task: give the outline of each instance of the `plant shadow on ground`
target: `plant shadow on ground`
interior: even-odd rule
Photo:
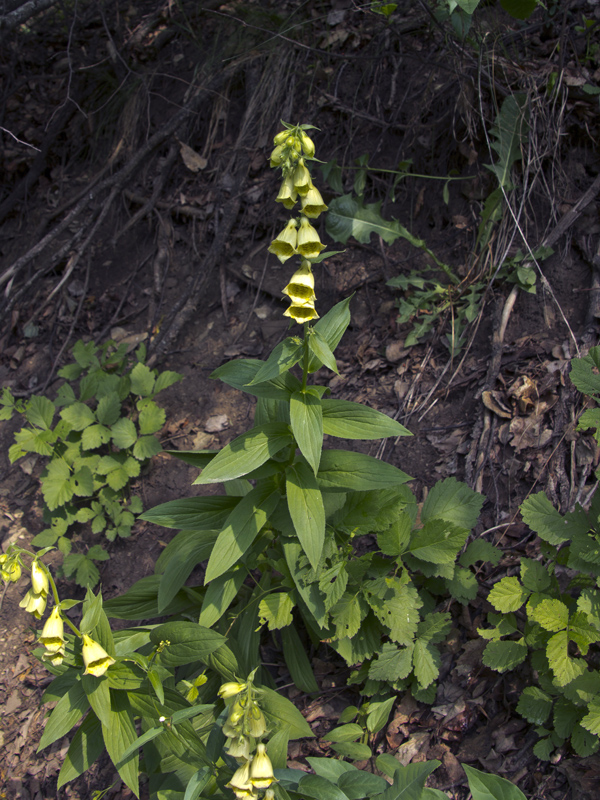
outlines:
[[[324,32],[318,39],[318,64],[309,64],[301,47],[284,67],[293,77],[289,94],[276,100],[274,112],[239,143],[236,132],[254,115],[263,61],[250,59],[218,89],[222,96],[184,132],[199,161],[190,165],[172,136],[147,161],[146,172],[119,190],[130,218],[151,197],[154,179],[161,185],[150,215],[131,226],[115,245],[109,239],[128,222],[116,207],[98,224],[96,249],[83,258],[63,288],[34,319],[35,336],[25,326],[66,272],[64,257],[34,283],[36,298],[24,294],[12,308],[13,322],[2,333],[0,381],[23,394],[42,386],[66,336],[134,335],[155,337],[184,314],[182,299],[196,292],[199,262],[207,276],[193,312],[157,352],[161,368],[181,372],[185,378],[160,400],[168,419],[159,437],[165,449],[218,449],[250,426],[254,406],[244,395],[209,378],[210,372],[232,357],[262,358],[287,332],[279,291],[287,281],[285,269],[266,259],[266,247],[284,217],[272,218],[273,184],[266,163],[277,116],[299,115],[321,128],[319,149],[349,168],[367,150],[372,163],[390,170],[409,157],[418,173],[444,175],[454,168],[471,180],[451,185],[447,205],[440,186],[417,178],[404,178],[392,202],[385,179],[369,173],[367,189],[373,200],[385,197],[384,216],[398,218],[463,279],[488,178],[482,166],[490,160],[476,116],[474,64],[463,60],[464,82],[441,63],[446,43],[436,26],[400,3],[396,25],[347,10],[335,18],[315,2]],[[534,484],[567,509],[591,487],[598,454],[592,438],[573,432],[576,396],[566,376],[574,348],[561,311],[579,342],[596,342],[594,306],[589,306],[590,252],[598,233],[594,201],[570,229],[571,247],[562,239],[543,270],[561,309],[540,285],[536,295],[520,293],[507,328],[493,385],[486,384],[507,287],[493,285],[471,346],[451,359],[441,333],[409,348],[403,346],[411,326],[396,324],[398,293],[385,286],[386,280],[429,265],[427,257],[403,238],[388,246],[373,236],[367,245],[350,241],[344,254],[328,259],[316,281],[324,310],[353,292],[351,326],[336,353],[341,374],[328,381],[333,397],[363,402],[398,419],[415,434],[409,439],[358,447],[407,471],[419,500],[440,477],[457,476],[487,496],[479,527],[484,531],[514,520],[519,505]],[[372,748],[393,753],[403,762],[436,758],[443,762],[431,785],[465,798],[463,761],[511,778],[532,798],[594,797],[599,757],[581,760],[566,751],[555,766],[535,760],[530,749],[537,738],[514,710],[528,675],[500,676],[480,665],[484,642],[476,634],[489,608],[481,596],[468,607],[452,605],[453,631],[444,647],[439,692],[432,707],[401,697],[389,725]],[[50,676],[31,654],[35,639],[29,616],[17,606],[27,584],[24,578],[3,595],[0,656],[3,765],[7,796],[35,800],[55,796],[56,777],[67,746],[65,740],[36,755],[45,715],[38,702]],[[192,82],[199,47],[186,3],[180,16],[152,15],[154,8],[139,10],[130,27],[142,37],[137,41],[116,30],[126,59],[158,99],[152,104],[132,91],[114,117],[129,160],[142,143],[140,103],[155,129],[183,100],[177,81]],[[563,123],[570,138],[549,168],[530,197],[527,235],[535,245],[581,197],[599,168],[586,134],[599,120],[579,88],[576,53],[569,64]],[[84,188],[119,142],[94,139],[80,135],[97,160],[58,139],[39,179],[41,191],[7,215],[3,270],[24,252],[32,230],[71,194],[70,184]],[[320,738],[358,696],[346,686],[348,669],[324,646],[311,654],[320,692],[316,700],[292,688],[274,636],[263,639],[262,655],[278,685],[284,686]],[[10,466],[6,457],[17,423],[0,423],[2,546],[25,544],[43,528],[36,460]],[[106,599],[121,593],[152,571],[172,532],[140,521],[131,538],[114,542],[100,580]],[[146,509],[175,498],[211,491],[192,484],[198,470],[160,453],[132,487]],[[32,86],[12,85],[14,131],[42,144],[42,120],[51,114],[41,95],[40,64],[57,44],[37,42],[27,50]],[[519,520],[490,537],[506,552],[500,566],[482,578],[486,588],[517,565],[519,556],[536,557],[539,545]],[[112,785],[106,797],[130,797],[109,761],[100,761],[89,774],[62,789],[63,797],[82,798]],[[243,56],[263,38],[264,19],[250,19],[256,40],[242,40],[240,7],[227,21],[208,16],[203,20],[214,35],[240,36]],[[291,744],[291,766],[306,768],[305,756],[330,753],[328,743],[317,740]],[[528,45],[543,68],[553,65],[549,40],[534,39]],[[508,52],[502,66],[508,87],[527,83]],[[528,380],[546,405],[535,415],[518,387]],[[32,163],[17,150],[10,161],[15,188]],[[214,262],[206,259],[229,213],[235,220]],[[237,208],[230,205],[238,190],[222,177],[239,179],[240,144],[247,150]],[[481,389],[489,390],[501,413],[484,414]],[[150,86],[144,57],[161,73]],[[29,128],[17,117],[20,100],[28,112]],[[451,120],[461,145],[446,141]],[[83,530],[82,550],[98,540]],[[354,172],[346,172],[344,190],[353,188]]]

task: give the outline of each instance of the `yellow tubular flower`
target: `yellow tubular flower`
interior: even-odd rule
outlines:
[[[31,588],[26,594],[19,604],[20,607],[25,609],[28,613],[32,613],[37,620],[41,619],[45,611],[47,602],[45,594],[35,594]]]
[[[312,303],[314,308],[314,302],[316,298],[314,290],[315,281],[311,268],[310,262],[303,260],[300,269],[295,272],[291,279],[290,283],[283,289],[283,293],[288,295],[294,305],[300,305]]]
[[[226,744],[226,749],[229,755],[238,760],[238,762],[242,764],[250,760],[250,742],[248,738],[244,736],[240,736],[232,739]]]
[[[299,229],[297,235],[297,250],[303,256],[308,259],[315,259],[325,247],[321,242],[317,231],[310,223],[306,216],[302,216]]]
[[[107,671],[108,667],[115,663],[115,659],[110,656],[99,643],[95,642],[90,636],[83,634],[82,657],[86,668],[84,674],[90,674],[96,677],[101,677]]]
[[[318,189],[312,185],[307,194],[301,197],[302,213],[307,217],[314,219],[318,217],[322,212],[326,211],[328,207],[324,203],[321,195]]]
[[[301,195],[307,194],[312,184],[310,173],[304,163],[304,159],[300,159],[293,173],[293,181],[296,191]]]
[[[244,733],[256,739],[258,739],[265,735],[267,731],[267,727],[265,718],[258,704],[255,702],[250,710],[250,712],[244,721]]]
[[[287,210],[291,210],[295,205],[297,198],[297,192],[294,186],[293,176],[290,172],[283,180],[276,198],[276,202],[281,202]]]
[[[55,652],[51,652],[47,650],[42,654],[42,661],[48,662],[54,666],[60,666],[64,659],[65,652],[64,647]]]
[[[303,324],[319,317],[319,316],[315,309],[314,304],[307,304],[303,305],[292,305],[285,311],[283,315],[292,318],[296,323]]]
[[[256,750],[256,754],[250,765],[250,781],[253,787],[257,789],[267,789],[275,780],[272,764],[266,752],[266,745],[259,743]]]
[[[244,798],[250,798],[254,796],[253,784],[250,781],[250,769],[249,762],[246,762],[239,767],[233,775],[229,783],[226,784],[227,787],[232,789],[234,793],[239,800],[244,800]]]
[[[282,263],[283,263],[298,251],[296,251],[298,236],[296,219],[291,219],[283,230],[269,246],[268,251],[276,255]]]
[[[34,560],[31,567],[31,571],[32,591],[36,594],[42,594],[47,595],[49,588],[49,584],[47,574],[45,570],[36,559]]]
[[[64,624],[58,606],[54,606],[51,613],[44,626],[39,641],[46,649],[50,653],[57,653],[62,649],[64,653]]]

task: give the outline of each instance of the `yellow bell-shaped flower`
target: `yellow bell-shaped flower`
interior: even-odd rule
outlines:
[[[284,262],[297,252],[297,245],[298,237],[297,224],[295,219],[291,219],[281,233],[270,244],[268,251],[276,255],[283,264]]]
[[[250,781],[253,787],[257,789],[267,789],[275,780],[272,764],[266,752],[266,747],[263,743],[259,743],[256,750],[256,754],[252,760],[250,766]]]
[[[47,595],[49,588],[49,582],[45,568],[40,564],[38,560],[34,560],[31,567],[31,571],[32,591],[36,594],[42,594]]]
[[[64,639],[64,624],[58,606],[54,606],[50,615],[44,625],[39,641],[46,649],[50,653],[57,653],[62,649],[64,653],[65,640]]]
[[[32,613],[37,620],[41,619],[46,609],[47,597],[46,593],[40,594],[36,594],[31,588],[26,594],[19,604],[20,607],[25,609],[28,613]]]
[[[304,163],[304,159],[300,159],[293,173],[293,181],[296,191],[301,195],[307,194],[312,184],[310,173]]]
[[[313,303],[298,305],[293,304],[285,311],[283,315],[292,318],[296,323],[303,324],[319,317],[318,313],[316,311]]]
[[[282,203],[286,209],[291,210],[294,206],[297,200],[297,192],[294,186],[293,173],[288,173],[282,182],[277,196],[275,201]]]
[[[254,788],[250,780],[250,766],[248,760],[234,772],[234,773],[230,781],[226,785],[226,787],[231,788],[238,800],[245,800],[245,798],[251,798],[255,796],[254,792]]]
[[[55,652],[53,652],[46,650],[42,655],[42,661],[50,663],[53,666],[60,666],[64,660],[65,652],[64,646]]]
[[[302,196],[301,197],[302,213],[307,217],[314,219],[318,217],[322,212],[326,211],[328,207],[324,203],[321,195],[318,189],[313,184],[307,194]]]
[[[244,733],[256,739],[258,739],[265,735],[267,728],[266,721],[262,711],[256,702],[254,702],[249,712],[244,720]]]
[[[283,293],[287,295],[291,299],[292,304],[301,305],[310,303],[314,304],[316,298],[314,290],[315,281],[311,268],[310,261],[302,260],[300,269],[295,272],[292,277],[289,284],[283,289]]]
[[[95,641],[88,635],[84,634],[83,636],[82,657],[86,668],[84,674],[89,674],[97,677],[101,677],[111,665],[115,663],[115,659],[108,655],[108,654],[100,644]]]
[[[297,233],[297,251],[307,259],[315,259],[325,247],[321,242],[317,231],[310,223],[306,216],[301,216],[300,227]]]
[[[242,735],[229,740],[225,747],[229,755],[238,760],[238,762],[242,764],[250,760],[250,739]]]

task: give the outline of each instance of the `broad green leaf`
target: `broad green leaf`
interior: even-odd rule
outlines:
[[[132,712],[127,695],[123,692],[113,691],[111,695],[110,725],[102,725],[102,732],[108,753],[115,767],[121,761],[124,753],[138,737],[135,726]],[[134,756],[117,768],[120,777],[135,795],[139,797],[138,757]]]
[[[293,621],[292,610],[294,606],[293,600],[288,592],[277,592],[266,595],[260,602],[258,610],[259,624],[262,625],[268,624],[269,631],[282,629],[290,625]]]
[[[332,744],[331,747],[333,750],[344,758],[348,758],[354,761],[362,761],[370,759],[372,756],[371,748],[366,744],[359,742],[344,742],[340,743]]]
[[[521,20],[528,19],[539,6],[538,0],[500,0],[500,4],[505,11],[515,18]]]
[[[160,663],[167,667],[173,667],[200,661],[205,662],[209,655],[225,643],[225,637],[212,630],[191,622],[181,621],[163,623],[150,632],[150,640],[156,647],[163,642],[169,642],[162,650],[159,657]]]
[[[145,435],[154,434],[162,428],[166,419],[166,414],[165,410],[156,405],[153,401],[145,401],[140,410],[138,422],[140,434]]]
[[[294,739],[314,736],[310,727],[296,706],[284,697],[273,690],[263,686],[260,689],[260,705],[267,717],[272,719],[277,729],[282,730],[288,730],[290,738]]]
[[[151,458],[161,452],[162,450],[160,443],[156,437],[152,435],[147,435],[145,436],[141,436],[136,442],[133,448],[133,454],[135,458],[141,461]]]
[[[215,544],[208,563],[205,576],[205,584],[223,574],[239,560],[249,548],[280,500],[280,492],[270,484],[264,485],[258,485],[242,499],[228,517],[226,525],[220,533]]]
[[[335,305],[325,316],[318,320],[313,329],[317,331],[321,339],[326,342],[331,352],[334,352],[349,324],[351,319],[349,309],[350,297]],[[313,373],[322,367],[322,361],[313,353],[309,353],[308,373]]]
[[[412,435],[405,427],[390,417],[365,405],[349,401],[328,399],[322,401],[323,417],[323,430],[326,434],[338,437],[359,440],[367,440]]]
[[[280,423],[268,423],[261,426],[256,426],[249,431],[235,439],[220,451],[194,482],[196,484],[219,483],[241,477],[265,463],[270,458],[292,442],[292,437],[287,425]]]
[[[263,364],[249,383],[249,387],[277,378],[280,374],[289,370],[301,359],[304,353],[304,342],[297,337],[288,337],[276,346],[268,357],[267,361]]]
[[[491,147],[498,153],[498,159],[494,165],[486,165],[496,176],[500,187],[512,188],[510,176],[514,163],[522,158],[522,147],[527,139],[528,125],[528,119],[527,96],[523,93],[515,93],[507,96],[503,102],[494,125],[490,129]]]
[[[75,472],[71,479],[71,485],[74,494],[81,497],[90,496],[94,494],[94,478],[91,471],[88,467],[85,466]]]
[[[569,637],[567,630],[561,630],[553,635],[549,640],[546,649],[546,653],[550,667],[554,674],[555,678],[555,683],[559,686],[564,686],[586,671],[586,662],[582,659],[577,659],[569,657],[568,648]]]
[[[426,688],[438,678],[441,661],[439,651],[432,645],[417,639],[414,644],[413,655],[413,665],[415,677],[416,677],[421,688]]]
[[[516,708],[517,712],[531,723],[539,726],[544,725],[552,710],[553,702],[552,698],[539,688],[534,686],[528,686],[522,691]]]
[[[496,609],[502,613],[513,612],[519,610],[526,601],[530,593],[524,589],[516,576],[511,576],[503,578],[494,585],[488,596],[488,600]]]
[[[120,449],[126,449],[134,445],[138,438],[136,427],[132,420],[126,417],[124,417],[117,420],[111,427],[111,433],[114,445]]]
[[[96,418],[93,411],[89,407],[83,403],[77,402],[63,409],[60,413],[61,418],[67,422],[74,431],[82,431],[88,426],[96,422]]]
[[[528,648],[522,641],[498,640],[492,640],[487,644],[482,656],[482,660],[485,665],[501,673],[513,669],[524,661],[527,656]]]
[[[413,533],[408,550],[413,556],[421,560],[438,564],[449,564],[455,561],[459,551],[463,547],[468,535],[468,530],[457,526],[443,519],[435,518],[430,518],[421,529]]]
[[[323,442],[323,425],[321,401],[318,396],[307,390],[294,393],[290,399],[290,419],[292,432],[301,451],[316,475],[318,471]]]
[[[561,516],[548,499],[544,493],[540,492],[527,498],[520,507],[522,517],[525,523],[545,541],[553,545],[558,545],[569,540],[569,519]]]
[[[575,726],[581,719],[583,714],[582,710],[578,708],[570,701],[565,697],[559,697],[554,704],[554,710],[553,717],[554,729],[557,735],[564,739],[568,739],[571,735]],[[573,681],[571,685],[577,681]]]
[[[466,484],[458,482],[455,478],[451,477],[435,484],[428,494],[421,511],[421,521],[425,523],[432,519],[443,519],[459,527],[471,530],[476,524],[484,499],[482,495],[472,490]]]
[[[443,641],[449,634],[452,626],[452,622],[448,612],[435,612],[427,615],[419,624],[417,630],[417,638],[424,643],[434,643]]]
[[[94,713],[90,711],[74,735],[60,770],[57,789],[61,788],[65,784],[83,774],[100,756],[105,751],[100,722]]]
[[[148,510],[141,515],[140,519],[145,520],[164,527],[192,530],[216,530],[222,528],[229,515],[239,501],[238,497],[220,496],[213,496],[209,497],[195,497],[171,501],[160,505]]]
[[[313,757],[307,756],[307,760],[316,775],[322,777],[335,784],[337,784],[340,777],[346,773],[349,773],[357,778],[358,770],[352,765],[346,762],[341,761],[329,758],[319,757]]]
[[[55,411],[55,406],[49,399],[44,396],[33,395],[26,404],[25,416],[28,422],[33,425],[44,430],[50,429]]]
[[[68,465],[61,459],[54,459],[48,465],[46,469],[46,474],[42,479],[42,492],[44,500],[50,511],[53,511],[59,507],[65,505],[73,496],[73,487],[71,481],[71,474]]]
[[[531,618],[540,624],[546,630],[555,632],[563,629],[567,627],[569,620],[569,612],[567,606],[557,599],[544,599],[533,608],[530,612]],[[513,611],[518,610],[513,607]]]
[[[321,488],[326,489],[363,491],[386,488],[405,483],[412,479],[408,475],[392,465],[367,455],[350,451],[330,449],[322,452],[319,470],[317,478]]]
[[[110,429],[100,424],[93,424],[83,429],[81,442],[84,450],[93,450],[110,441],[112,434]]]
[[[337,727],[322,737],[323,741],[340,742],[349,742],[354,741],[363,735],[363,730],[361,726],[355,723],[349,723]]]
[[[325,778],[315,775],[305,774],[301,779],[298,785],[298,792],[303,796],[317,800],[350,800],[347,796],[341,789]]]
[[[51,713],[41,738],[37,752],[43,749],[68,733],[89,708],[89,702],[84,690],[81,679],[71,686],[61,698]]]
[[[338,780],[338,785],[350,800],[359,800],[366,797],[372,797],[384,791],[389,786],[386,780],[380,776],[361,770],[354,772],[346,772],[342,774]],[[389,698],[393,701],[396,698]]]
[[[316,329],[309,329],[308,345],[310,354],[316,358],[321,364],[337,374],[339,374],[336,360],[327,342],[319,333]]]
[[[312,566],[317,569],[321,556],[325,535],[325,513],[322,496],[316,479],[307,464],[298,461],[286,469],[286,491],[288,508],[300,543]]]
[[[145,365],[141,363],[137,363],[131,371],[129,375],[131,383],[131,393],[137,395],[144,397],[151,395],[153,393],[155,384],[155,377],[153,371]]]
[[[409,515],[406,511],[401,511],[394,523],[386,530],[377,534],[377,542],[381,552],[386,555],[396,557],[403,553],[409,544],[412,527],[412,521]]]
[[[381,646],[381,650],[369,668],[369,678],[380,681],[392,682],[404,679],[409,676],[412,670],[412,663],[413,645],[399,649],[394,643],[386,642]]]
[[[507,779],[494,775],[482,772],[463,763],[463,767],[466,773],[473,800],[528,800],[521,790]]]
[[[247,575],[241,565],[237,565],[224,574],[210,582],[206,590],[198,623],[210,629],[222,616],[236,597]]]
[[[90,635],[99,623],[102,614],[103,606],[103,600],[101,592],[96,595],[88,588],[82,609],[82,618],[79,627],[81,632]]]
[[[472,15],[476,9],[479,4],[480,0],[456,0],[458,6],[464,10],[467,14]]]
[[[111,392],[99,399],[96,411],[96,417],[99,423],[103,426],[111,426],[116,423],[120,416],[121,404],[118,394],[115,392]]]
[[[302,643],[294,625],[285,626],[281,631],[281,635],[284,659],[288,668],[294,684],[302,691],[311,694],[319,691],[305,647]]]

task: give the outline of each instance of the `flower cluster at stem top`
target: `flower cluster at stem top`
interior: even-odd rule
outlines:
[[[222,685],[218,693],[228,705],[228,716],[222,730],[227,739],[225,750],[240,764],[227,785],[231,789],[239,800],[257,800],[259,793],[265,791],[264,800],[271,800],[274,796],[271,787],[275,780],[272,764],[266,752],[266,746],[260,740],[268,731],[266,721],[257,698],[260,691],[252,685],[253,672],[245,683],[229,682]]]
[[[271,154],[270,166],[281,169],[283,178],[276,201],[282,203],[286,209],[292,210],[299,199],[301,207],[300,217],[290,219],[286,226],[271,243],[268,250],[277,256],[282,264],[295,254],[302,257],[300,269],[296,271],[283,291],[291,299],[291,304],[284,314],[300,324],[319,318],[315,308],[314,276],[312,272],[312,264],[324,248],[317,231],[310,223],[310,219],[316,219],[322,212],[327,210],[320,193],[313,183],[306,161],[314,159],[315,145],[303,128],[312,126],[291,126],[284,122],[286,129],[277,134],[274,139],[275,148]]]

